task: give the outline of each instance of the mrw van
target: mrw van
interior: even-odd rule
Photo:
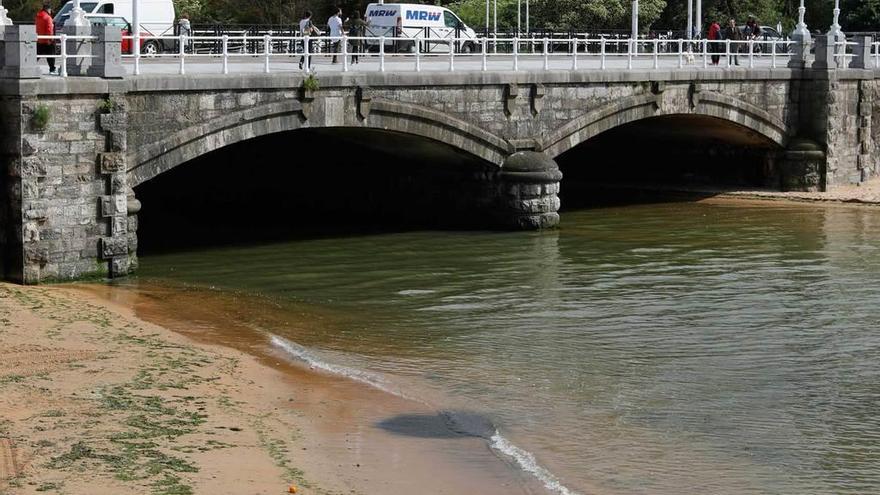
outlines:
[[[148,36],[168,36],[174,34],[175,12],[172,0],[140,0],[139,18],[140,24],[140,34]],[[98,14],[120,16],[131,24],[132,18],[132,0],[93,0],[91,1],[80,1],[80,7],[88,14]],[[155,54],[174,48],[175,39],[146,39],[141,42],[141,52],[145,54]],[[73,2],[69,1],[63,5],[54,18],[56,30],[61,29],[68,18],[73,8]]]
[[[429,5],[390,3],[372,3],[367,6],[365,16],[368,23],[366,37],[408,38],[401,41],[385,40],[386,50],[414,52],[416,48],[415,44],[419,42],[419,48],[421,53],[438,52],[448,52],[451,47],[462,53],[469,53],[477,51],[481,45],[474,30],[467,26],[455,13],[444,7]],[[379,40],[366,40],[366,46],[372,50],[378,50]]]

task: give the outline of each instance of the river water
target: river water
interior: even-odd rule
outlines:
[[[695,203],[663,203],[565,212],[560,230],[536,233],[420,232],[314,239],[258,246],[215,249],[142,257],[140,283],[183,284],[264,299],[274,316],[252,315],[279,350],[312,364],[432,405],[461,430],[485,437],[493,449],[558,493],[862,494],[880,492],[880,210],[870,208],[737,202],[713,200]]]

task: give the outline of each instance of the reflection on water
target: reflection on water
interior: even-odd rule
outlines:
[[[142,258],[141,279],[182,282],[257,295],[272,303],[272,316],[239,314],[339,365],[389,378],[398,388],[446,410],[465,410],[495,426],[573,489],[614,493],[797,493],[801,494],[880,492],[880,333],[880,212],[862,208],[754,205],[716,201],[697,204],[661,204],[567,212],[561,230],[542,233],[414,233],[315,240]]]

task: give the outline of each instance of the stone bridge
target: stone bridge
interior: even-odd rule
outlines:
[[[213,75],[0,79],[0,165],[3,181],[0,191],[0,247],[3,278],[24,283],[126,275],[137,266],[137,214],[141,207],[133,188],[208,152],[263,136],[306,129],[333,128],[415,136],[445,146],[484,165],[474,169],[474,211],[484,212],[486,228],[544,228],[557,224],[561,174],[553,160],[610,129],[651,118],[683,116],[732,129],[768,146],[765,159],[781,189],[819,190],[866,181],[877,169],[874,103],[879,89],[875,71],[867,69],[770,68],[766,69],[413,73],[338,73],[319,77],[320,89],[305,90],[301,74]]]

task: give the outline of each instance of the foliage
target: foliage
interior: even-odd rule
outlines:
[[[587,2],[580,0],[531,0],[529,5],[530,28],[534,30],[573,30],[578,31],[591,28],[610,29],[629,29],[631,12],[631,0],[595,0]],[[446,5],[455,12],[471,27],[477,30],[485,26],[486,6],[485,0],[458,0]],[[500,31],[513,30],[517,27],[518,0],[498,0],[498,26]],[[666,0],[640,0],[640,25],[645,29],[656,20],[666,5]],[[523,2],[521,26],[525,30],[525,7]],[[494,0],[490,6],[490,26],[494,13]]]
[[[315,91],[319,89],[319,84],[318,80],[314,75],[310,73],[307,78],[303,79],[302,88],[307,91]]]
[[[189,18],[201,18],[203,15],[203,11],[205,4],[205,0],[174,0],[176,13],[180,16],[185,15]]]
[[[356,10],[362,13],[370,0],[252,0],[245,2],[238,0],[174,0],[178,15],[187,14],[193,23],[227,23],[295,25],[306,9],[312,10],[315,24],[324,25],[336,5],[342,7],[345,18]],[[600,29],[629,29],[631,0],[530,0],[530,24],[533,29],[575,30]],[[722,23],[731,17],[743,24],[748,15],[755,15],[761,24],[774,26],[780,21],[786,31],[792,30],[796,21],[799,0],[703,0],[704,23],[714,19]],[[683,30],[686,24],[687,0],[640,0],[640,23],[643,28]],[[880,0],[841,0],[841,25],[845,32],[880,31]],[[479,32],[485,27],[485,0],[407,0],[415,2],[444,4],[459,14],[466,23]],[[811,31],[827,32],[832,20],[833,0],[806,0],[806,21]],[[18,23],[31,23],[42,4],[42,0],[2,0],[11,18]],[[498,0],[498,18],[499,30],[516,29],[517,0]],[[50,0],[56,10],[65,2]]]
[[[5,8],[8,9],[8,16],[17,23],[33,23],[36,15],[42,7],[42,0],[3,0],[2,3]]]
[[[844,29],[851,32],[858,31],[869,31],[880,30],[880,0],[843,0],[841,7],[843,20],[841,22]]]
[[[50,120],[51,116],[51,111],[49,107],[45,105],[40,105],[35,108],[31,118],[31,122],[34,128],[38,131],[42,131],[46,129]]]
[[[118,106],[117,102],[108,97],[98,103],[98,108],[101,113],[110,113],[114,111]]]
[[[485,0],[458,0],[445,5],[450,9],[458,14],[467,25],[476,31],[480,32],[485,29],[486,9],[486,4]],[[516,0],[498,0],[497,5],[497,18],[499,31],[506,31],[515,29],[516,25],[516,20],[517,4]],[[490,4],[489,25],[491,30],[495,19],[494,1]]]
[[[597,0],[589,2],[585,2],[578,0],[535,0],[533,10],[533,25],[537,28],[564,31],[570,30],[599,29],[621,29],[628,30],[630,26],[632,4],[630,0]],[[639,12],[640,26],[644,29],[652,25],[666,6],[666,0],[641,0]]]

